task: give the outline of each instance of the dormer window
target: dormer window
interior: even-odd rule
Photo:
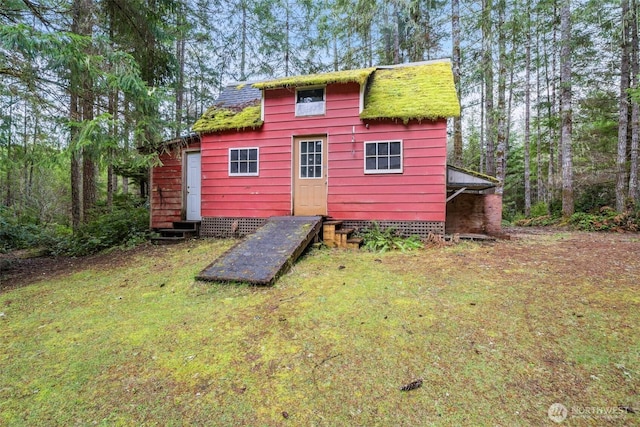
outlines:
[[[321,115],[325,114],[325,87],[320,88],[312,88],[298,89],[296,92],[296,107],[295,116],[306,116]]]

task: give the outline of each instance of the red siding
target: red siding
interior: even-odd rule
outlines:
[[[183,217],[183,195],[182,191],[183,185],[183,150],[172,150],[171,152],[160,154],[160,160],[163,165],[152,168],[151,175],[151,181],[152,185],[151,190],[150,204],[151,208],[151,228],[171,228],[173,221],[180,221]],[[190,149],[198,149],[200,144],[193,144],[188,147]]]
[[[203,135],[202,164],[202,217],[219,217],[236,216],[262,218],[277,215],[289,215],[291,211],[290,195],[291,191],[291,156],[290,152],[291,138],[269,138],[266,133],[259,130],[209,135]],[[228,148],[241,148],[244,147],[259,147],[259,177],[228,177]]]
[[[265,122],[262,129],[202,135],[202,217],[263,217],[291,214],[292,162],[292,136],[328,135],[328,214],[336,219],[445,221],[446,174],[446,120],[404,123],[371,121],[366,127],[359,117],[359,84],[329,84],[326,94],[326,115],[311,117],[295,117],[295,89],[267,90],[265,94]],[[364,174],[364,141],[399,140],[403,140],[403,174]],[[259,177],[228,177],[228,149],[259,146]]]

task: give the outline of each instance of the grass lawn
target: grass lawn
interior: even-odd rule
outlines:
[[[632,234],[546,233],[515,236],[513,240],[487,244],[467,243],[403,253],[374,253],[329,249],[312,249],[272,288],[197,282],[193,277],[234,242],[199,239],[179,245],[107,254],[91,265],[0,292],[0,425],[132,425],[368,426],[407,425],[556,425],[547,414],[551,404],[560,402],[568,409],[564,425],[640,425],[640,236]],[[422,388],[400,392],[401,386],[422,378]]]

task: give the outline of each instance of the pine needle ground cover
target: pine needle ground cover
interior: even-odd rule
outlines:
[[[630,425],[640,423],[640,341],[637,334],[640,327],[640,237],[636,234],[565,233],[518,236],[515,240],[486,244],[470,243],[405,252],[374,253],[323,249],[311,249],[273,288],[197,283],[192,277],[234,242],[204,240],[132,253],[109,254],[110,262],[91,265],[0,293],[0,425],[266,425],[446,425],[553,425],[547,412],[554,402],[567,407],[566,425]]]

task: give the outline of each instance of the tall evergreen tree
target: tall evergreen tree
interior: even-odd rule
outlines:
[[[630,0],[621,0],[621,48],[620,71],[619,120],[617,157],[616,162],[616,186],[615,190],[616,198],[616,210],[620,212],[624,211],[626,203],[628,179],[627,167],[628,151],[630,100],[629,92],[631,76],[631,39],[630,16]]]
[[[631,98],[631,124],[630,128],[631,132],[630,157],[629,189],[628,194],[629,199],[636,204],[640,198],[639,182],[640,154],[640,101],[636,98]],[[637,0],[631,0],[630,22],[632,51],[631,52],[631,82],[632,90],[637,93],[640,88],[639,82],[640,78],[640,42],[638,34],[638,26],[640,23],[638,19],[639,9]]]
[[[562,163],[562,212],[564,216],[571,216],[574,212],[573,174],[572,137],[572,71],[571,44],[572,40],[571,13],[571,4],[570,0],[565,0],[560,12],[561,22],[561,51],[560,55],[561,69],[560,81],[561,91],[561,120],[562,124],[561,131]]]
[[[525,99],[524,112],[525,116],[524,121],[524,212],[526,216],[530,216],[532,201],[531,176],[531,120],[531,45],[532,43],[530,7],[531,0],[525,0],[525,14],[524,18],[525,22],[525,61],[524,65],[525,69],[524,85]]]
[[[454,82],[459,100],[462,104],[461,77],[461,37],[459,0],[451,0],[452,30],[452,67]],[[454,149],[453,160],[453,164],[459,167],[462,166],[463,152],[462,117],[462,113],[460,117],[453,118],[453,143]]]

